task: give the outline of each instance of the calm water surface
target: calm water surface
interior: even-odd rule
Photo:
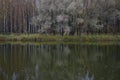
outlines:
[[[86,45],[80,44],[42,44],[38,45],[30,44],[23,45],[19,44],[1,44],[0,47],[0,80],[120,80],[120,45],[117,44],[113,45],[90,45],[84,44]]]

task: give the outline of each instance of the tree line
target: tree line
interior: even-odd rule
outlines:
[[[50,34],[70,35],[93,34],[100,33],[104,33],[113,34],[118,34],[120,31],[120,4],[119,6],[120,0],[0,0],[0,33],[31,33]]]

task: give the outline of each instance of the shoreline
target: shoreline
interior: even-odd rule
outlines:
[[[69,35],[67,36],[68,35],[63,36],[57,35],[47,35],[33,34],[8,34],[10,35],[6,34],[0,34],[0,41],[3,42],[12,41],[12,42],[16,41],[29,42],[119,42],[120,40],[120,35],[116,35],[106,34],[101,34],[95,35],[97,34],[93,35],[88,35],[74,36]]]

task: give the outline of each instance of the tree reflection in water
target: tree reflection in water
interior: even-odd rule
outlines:
[[[50,45],[46,44],[34,45],[26,44],[28,45],[10,44],[2,44],[4,45],[0,45],[0,80],[107,80],[111,79],[114,80],[118,80],[120,77],[119,78],[120,70],[119,64],[120,60],[120,53],[119,55],[120,50],[120,46],[118,45],[91,45],[71,44],[52,44]]]
[[[14,71],[12,78],[12,80],[17,80],[17,75]]]
[[[92,75],[91,77],[88,71],[87,72],[85,76],[84,76],[82,80],[94,80],[94,76]]]

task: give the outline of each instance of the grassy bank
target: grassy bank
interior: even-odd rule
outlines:
[[[99,42],[97,41],[101,42],[116,41],[120,41],[120,35],[102,35],[104,34],[100,35],[88,35],[74,36],[67,36],[53,35],[47,35],[33,34],[12,34],[8,35],[6,34],[2,35],[1,33],[0,37],[0,41],[3,41],[1,42],[6,41],[29,41],[44,42]]]

